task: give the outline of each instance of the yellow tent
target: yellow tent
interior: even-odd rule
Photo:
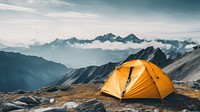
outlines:
[[[143,60],[134,60],[127,62],[116,68],[110,75],[101,89],[102,92],[109,94],[116,97],[120,99],[139,98],[156,98],[163,99],[168,95],[174,92],[174,87],[172,83],[166,74],[157,66],[150,62]]]

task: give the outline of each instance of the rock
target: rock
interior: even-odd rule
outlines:
[[[161,110],[159,109],[154,109],[154,112],[161,112]]]
[[[154,111],[150,109],[147,109],[143,112],[154,112]]]
[[[23,94],[27,92],[25,91],[20,89],[20,90],[15,91],[16,94]]]
[[[67,112],[67,109],[66,111],[64,107],[48,107],[46,108],[41,108],[33,110],[33,112]]]
[[[180,85],[186,84],[186,82],[184,81],[179,81],[173,80],[173,82],[172,80],[173,84]]]
[[[199,79],[197,80],[195,81],[199,83],[200,83],[200,79]]]
[[[50,103],[50,99],[46,98],[41,98],[43,99],[39,102],[44,103]]]
[[[11,112],[29,112],[29,110],[23,109],[17,109],[19,110],[8,111]]]
[[[59,90],[62,91],[67,91],[71,89],[72,89],[72,87],[68,85],[64,86],[59,87]]]
[[[141,111],[137,108],[124,108],[119,112],[139,112]]]
[[[184,112],[192,112],[187,109],[185,109],[181,111]]]
[[[64,104],[63,107],[68,108],[76,108],[78,105],[78,103],[74,102],[68,102]]]
[[[30,96],[22,96],[17,99],[15,100],[18,101],[23,102],[29,104],[39,105],[37,104],[41,103],[37,101],[34,97]]]
[[[16,105],[12,103],[4,103],[1,108],[2,108],[2,111],[5,112],[6,112],[14,110],[23,109],[23,107],[21,106]]]
[[[29,104],[19,101],[13,101],[12,103],[18,106],[23,106],[24,107],[28,105]]]
[[[106,81],[102,80],[96,80],[92,83],[97,84],[102,84]]]
[[[55,99],[53,97],[51,100],[50,98],[50,103],[54,103],[55,101]]]
[[[200,48],[200,45],[196,45],[198,46],[194,46],[193,49],[195,50]]]
[[[41,102],[41,101],[43,98],[37,96],[33,96],[31,97],[35,98],[36,101]]]
[[[139,108],[140,111],[143,112],[146,110],[143,108]]]
[[[194,82],[190,82],[189,87],[197,90],[200,90],[200,83],[196,81],[192,81]]]
[[[98,102],[96,99],[91,99],[81,104],[74,109],[78,110],[80,112],[106,112],[106,110],[103,103]]]
[[[56,87],[48,87],[46,91],[47,92],[53,92],[58,91],[58,88]]]
[[[189,105],[187,105],[187,108],[190,110],[192,110],[195,111],[199,109],[193,104]]]

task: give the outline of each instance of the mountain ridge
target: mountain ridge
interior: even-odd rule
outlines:
[[[69,69],[65,66],[59,63],[51,62],[53,61],[48,61],[41,57],[31,56],[24,55],[20,53],[16,53],[10,52],[0,51],[0,91],[12,91],[20,89],[28,90],[32,90],[40,88],[47,85],[56,78],[65,74]]]

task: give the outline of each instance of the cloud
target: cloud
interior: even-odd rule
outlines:
[[[49,23],[54,21],[49,20],[35,19],[9,19],[11,20],[7,20],[6,23],[12,23],[16,24],[29,23]]]
[[[13,5],[1,4],[0,2],[0,10],[3,10],[16,11],[30,13],[38,13],[36,10],[36,9],[29,8],[23,7]]]
[[[46,16],[53,17],[65,18],[76,19],[87,19],[98,18],[101,16],[94,14],[86,13],[72,12],[57,12],[53,13],[47,13]]]
[[[131,48],[136,49],[145,48],[149,46],[159,47],[165,49],[170,49],[171,47],[171,45],[169,44],[163,44],[159,42],[154,41],[148,42],[138,43],[126,42],[128,43],[115,42],[105,41],[107,42],[93,41],[92,43],[84,44],[75,44],[70,46],[86,49],[91,49],[91,48],[93,49],[100,48],[104,50],[123,50]]]
[[[60,0],[28,0],[27,3],[33,4],[34,3],[38,3],[51,4],[60,5],[64,5],[73,6],[74,4]]]

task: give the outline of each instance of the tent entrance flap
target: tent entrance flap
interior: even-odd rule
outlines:
[[[123,97],[127,87],[131,81],[131,75],[134,67],[130,67],[130,69],[128,77],[124,88],[121,94],[121,97]]]

